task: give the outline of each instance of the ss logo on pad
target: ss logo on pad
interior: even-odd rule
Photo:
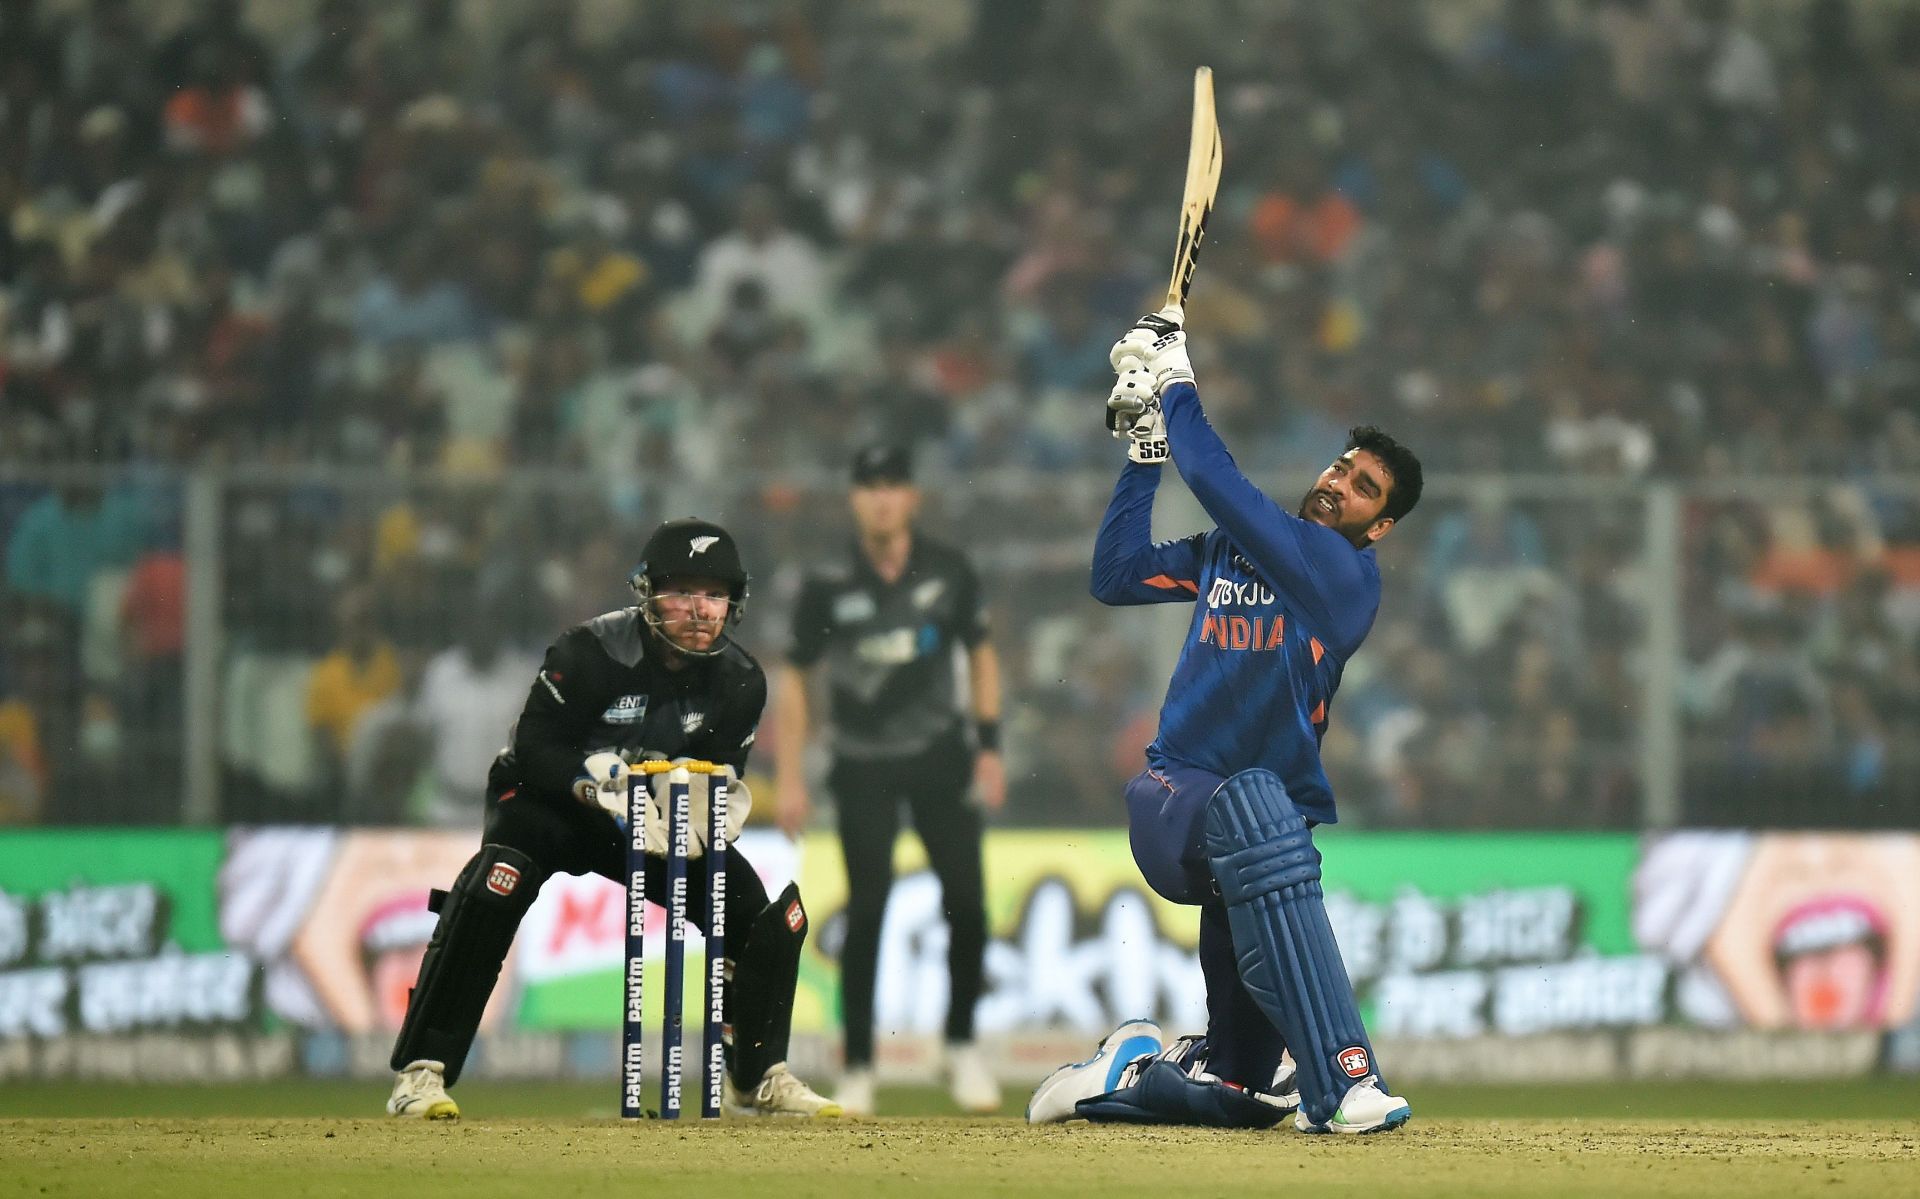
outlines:
[[[503,897],[511,895],[517,886],[521,876],[519,870],[512,866],[503,863],[492,866],[486,880],[486,886],[488,890]]]

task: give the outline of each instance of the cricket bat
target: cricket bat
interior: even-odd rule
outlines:
[[[1191,135],[1179,230],[1172,273],[1166,303],[1184,308],[1190,291],[1198,254],[1215,201],[1222,170],[1222,147],[1216,112],[1211,68],[1202,66],[1195,71]]]

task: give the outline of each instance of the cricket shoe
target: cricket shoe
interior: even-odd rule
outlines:
[[[1153,1058],[1162,1051],[1163,1035],[1159,1026],[1150,1020],[1140,1019],[1122,1024],[1100,1042],[1095,1054],[1086,1060],[1062,1066],[1046,1078],[1035,1091],[1026,1108],[1026,1120],[1032,1124],[1065,1122],[1077,1118],[1076,1105],[1083,1100],[1114,1091],[1123,1085],[1123,1076],[1134,1063]]]
[[[1002,1101],[1001,1088],[989,1069],[979,1048],[973,1043],[949,1045],[947,1053],[947,1067],[951,1097],[956,1105],[969,1114],[990,1115],[998,1111]]]
[[[846,1071],[835,1094],[835,1099],[847,1116],[872,1117],[876,1110],[876,1090],[874,1074],[871,1069],[862,1068]]]
[[[841,1104],[818,1094],[791,1072],[784,1061],[769,1068],[751,1093],[736,1088],[731,1077],[726,1079],[724,1109],[727,1115],[808,1118],[842,1116],[844,1111]]]
[[[457,1119],[460,1114],[458,1106],[444,1088],[444,1063],[428,1060],[417,1060],[408,1064],[397,1076],[393,1092],[386,1104],[386,1110],[391,1116],[432,1120]]]
[[[1302,1133],[1366,1134],[1393,1130],[1407,1123],[1411,1115],[1411,1107],[1404,1098],[1383,1093],[1376,1075],[1369,1075],[1347,1091],[1331,1119],[1321,1124],[1312,1123],[1303,1108],[1295,1114],[1295,1127]]]

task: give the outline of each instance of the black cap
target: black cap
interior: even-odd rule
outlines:
[[[866,486],[893,483],[910,483],[912,479],[912,461],[910,451],[904,445],[881,443],[867,446],[858,452],[852,461],[851,478],[854,486]]]
[[[717,524],[696,518],[683,518],[664,523],[649,537],[635,572],[635,577],[644,576],[650,584],[669,578],[696,576],[716,579],[729,585],[738,599],[744,593],[748,579],[732,536]]]

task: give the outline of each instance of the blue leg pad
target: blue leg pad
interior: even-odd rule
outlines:
[[[1288,1113],[1221,1082],[1193,1080],[1174,1062],[1162,1059],[1148,1064],[1131,1086],[1080,1101],[1074,1111],[1091,1122],[1198,1126],[1237,1129],[1267,1129],[1278,1123]]]
[[[1230,776],[1210,799],[1205,822],[1205,847],[1226,908],[1241,979],[1255,1002],[1280,1031],[1298,1065],[1302,1109],[1315,1124],[1330,1120],[1350,1086],[1378,1071],[1326,913],[1321,884],[1321,860],[1305,818],[1297,811],[1277,775],[1262,768]]]

